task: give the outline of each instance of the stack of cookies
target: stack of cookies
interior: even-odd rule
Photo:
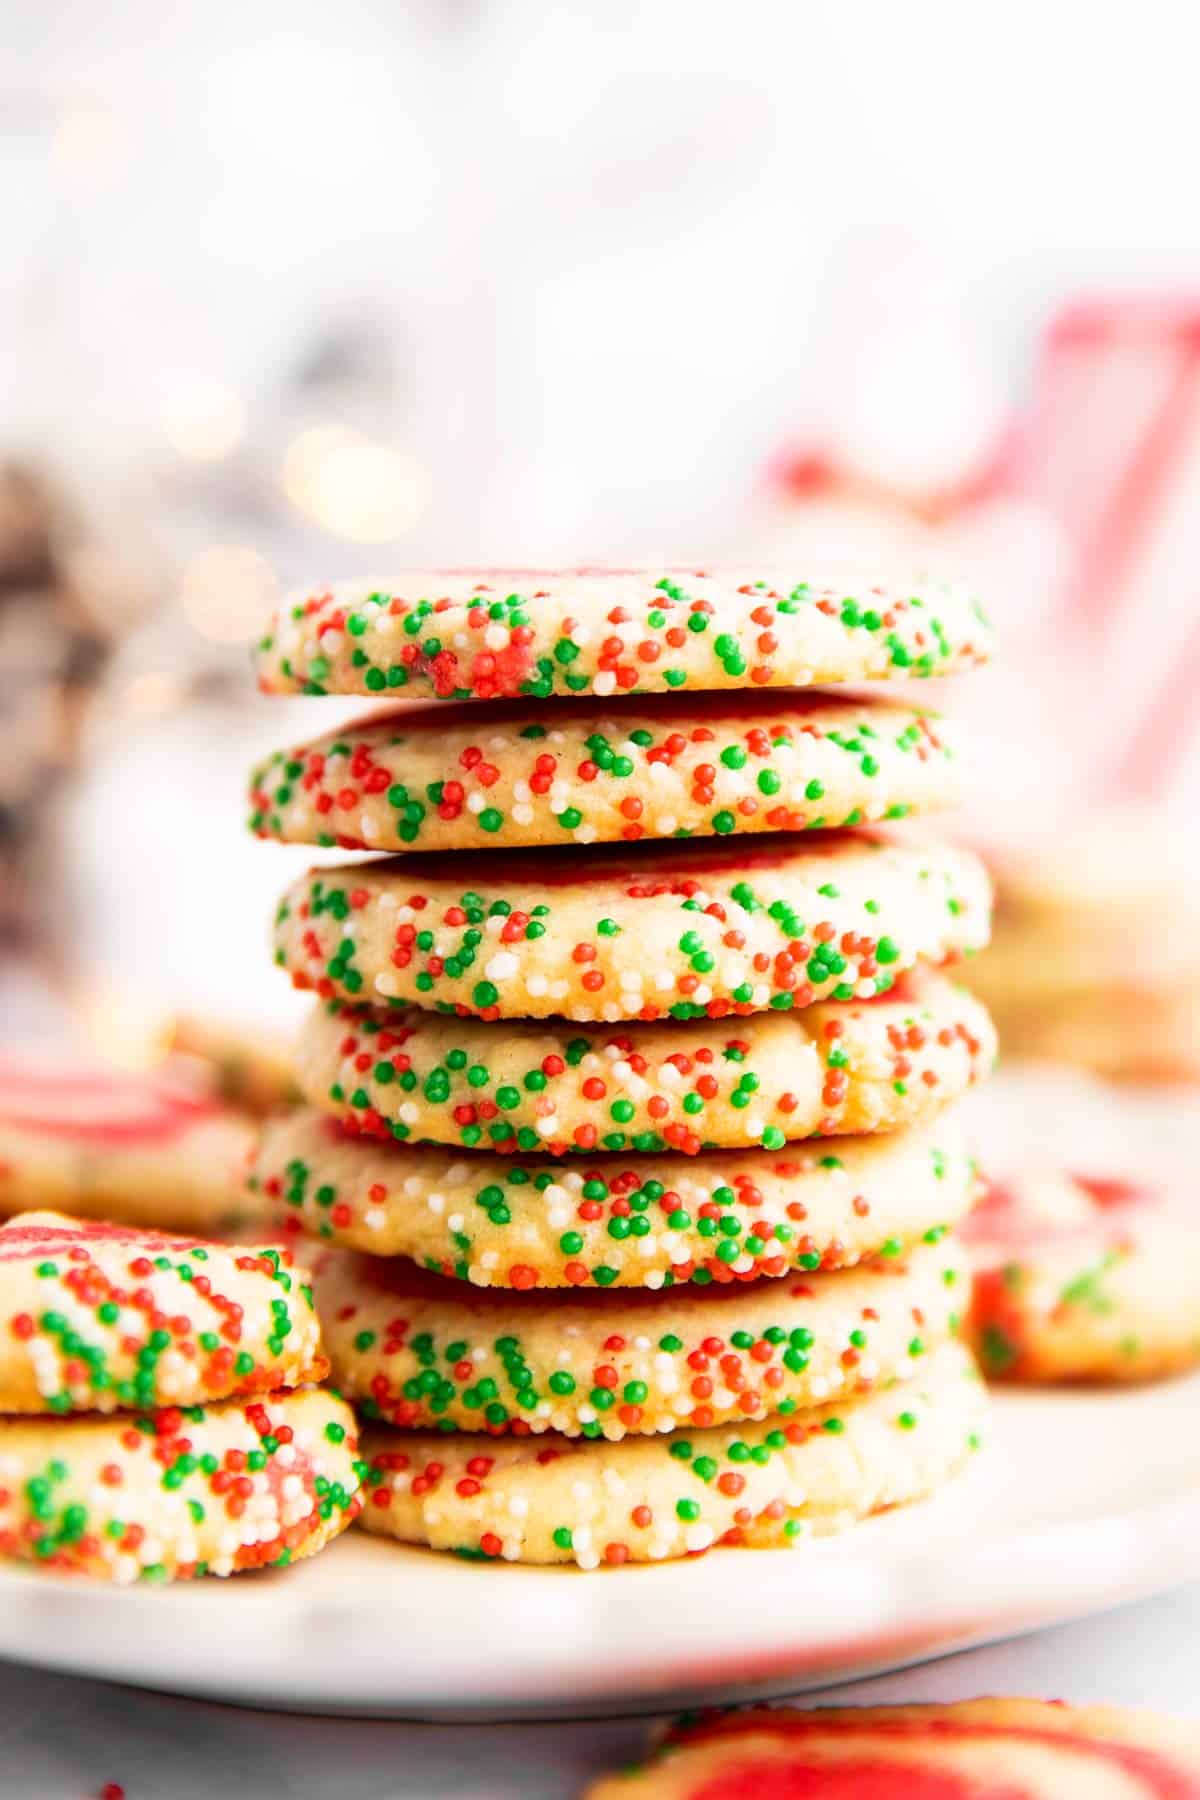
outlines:
[[[311,1289],[286,1250],[246,1248],[31,1211],[0,1229],[0,1555],[128,1584],[283,1565],[313,1554],[351,1522],[360,1506],[354,1417],[342,1400],[310,1386],[328,1373]]]
[[[926,1494],[950,1476],[975,1443],[982,1391],[955,1334],[966,1282],[950,1228],[971,1206],[974,1179],[951,1105],[990,1064],[995,1045],[985,1011],[941,970],[987,941],[989,885],[973,856],[906,835],[893,823],[958,799],[958,742],[947,724],[906,698],[810,690],[960,672],[986,656],[988,627],[960,590],[848,590],[755,576],[659,571],[408,575],[392,590],[316,592],[279,618],[258,652],[266,692],[395,695],[427,701],[281,753],[252,775],[252,828],[266,838],[390,855],[307,873],[286,893],[275,922],[276,961],[317,1001],[302,1034],[296,1073],[307,1104],[265,1130],[254,1179],[284,1213],[324,1244],[315,1286],[336,1381],[368,1422],[366,1526],[374,1532],[471,1555],[584,1566],[665,1559],[725,1543],[781,1543]]]

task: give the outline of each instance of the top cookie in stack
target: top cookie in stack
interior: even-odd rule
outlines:
[[[963,588],[936,581],[919,591],[876,584],[847,588],[795,580],[778,572],[583,569],[556,573],[541,571],[411,572],[391,590],[345,585],[312,593],[284,609],[257,648],[257,669],[264,693],[374,695],[392,692],[413,699],[493,700],[521,696],[540,700],[588,693],[598,698],[645,693],[796,688],[959,673],[987,660],[992,633],[977,603]]]
[[[450,1437],[379,1431],[368,1525],[387,1534],[514,1560],[645,1561],[727,1542],[776,1541],[924,1493],[957,1466],[975,1429],[976,1388],[954,1335],[956,1253],[941,1240],[971,1201],[971,1170],[945,1108],[989,1063],[994,1043],[984,1010],[936,971],[987,941],[989,887],[973,857],[896,834],[890,823],[959,799],[956,734],[910,699],[798,691],[958,672],[986,659],[991,635],[976,605],[959,589],[840,588],[712,572],[412,574],[390,591],[326,590],[288,609],[258,648],[266,692],[397,694],[428,702],[280,753],[252,775],[252,830],[284,841],[393,852],[390,859],[312,871],[289,889],[276,918],[276,960],[323,1001],[304,1028],[297,1072],[309,1107],[266,1130],[255,1179],[331,1248],[316,1277],[338,1379],[366,1415],[402,1426],[480,1426]],[[353,1254],[348,1246],[423,1262],[425,1281]],[[837,1156],[800,1140],[894,1132]],[[628,1288],[617,1317],[594,1288]]]

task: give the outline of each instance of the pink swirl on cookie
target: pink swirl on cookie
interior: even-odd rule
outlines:
[[[26,1059],[0,1058],[0,1125],[45,1137],[81,1140],[112,1146],[159,1143],[176,1137],[201,1120],[215,1116],[219,1109],[192,1089],[162,1076],[142,1076],[100,1067],[69,1068],[31,1065]]]
[[[136,1245],[143,1254],[181,1254],[205,1244],[205,1240],[128,1227],[109,1222],[56,1220],[53,1225],[26,1223],[18,1217],[0,1228],[0,1262],[64,1254],[76,1261],[87,1262],[90,1245]]]
[[[1026,1800],[1064,1800],[1065,1795],[1118,1792],[1151,1800],[1196,1800],[1200,1793],[1200,1739],[1192,1726],[1152,1715],[1109,1708],[1077,1708],[1041,1700],[985,1699],[956,1704],[799,1710],[752,1709],[682,1723],[645,1767],[589,1789],[592,1800],[705,1800],[866,1800]]]
[[[1011,1182],[989,1178],[980,1202],[964,1222],[960,1233],[979,1261],[986,1261],[993,1248],[998,1258],[1016,1250],[1050,1243],[1065,1244],[1099,1236],[1126,1245],[1148,1214],[1161,1213],[1167,1206],[1166,1194],[1147,1185],[1120,1178],[1054,1172],[1041,1178],[1031,1176]]]

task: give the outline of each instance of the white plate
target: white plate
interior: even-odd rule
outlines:
[[[353,1532],[314,1561],[291,1570],[161,1589],[121,1590],[10,1568],[0,1572],[0,1655],[58,1669],[226,1701],[307,1710],[426,1716],[506,1717],[663,1708],[713,1698],[814,1688],[1111,1606],[1200,1573],[1200,1375],[1155,1388],[1115,1394],[999,1395],[987,1446],[965,1476],[930,1503],[864,1524],[841,1538],[775,1552],[718,1551],[691,1562],[585,1573],[478,1564],[394,1546]]]

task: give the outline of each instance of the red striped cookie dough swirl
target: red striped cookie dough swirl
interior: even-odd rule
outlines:
[[[195,1403],[318,1382],[329,1372],[307,1275],[297,1269],[291,1251],[278,1246],[244,1249],[98,1223],[82,1223],[50,1213],[30,1213],[0,1227],[0,1413],[93,1412]]]
[[[1194,1725],[1144,1712],[1034,1700],[989,1698],[945,1705],[728,1711],[681,1721],[653,1751],[644,1766],[596,1782],[587,1791],[587,1800],[736,1800],[740,1796],[807,1796],[820,1800],[992,1800],[1197,1800],[1200,1795],[1200,1734]]]
[[[494,1019],[557,1016],[581,1020],[688,1018],[804,1008],[821,999],[870,998],[919,960],[940,963],[982,946],[989,932],[990,893],[984,868],[969,852],[848,832],[815,838],[782,834],[767,847],[705,844],[601,848],[568,856],[498,853],[403,859],[309,872],[291,887],[277,913],[275,958],[299,987],[383,1007],[408,1004]]]
[[[1098,1179],[1049,1168],[1026,1171],[989,1186],[984,1202],[967,1222],[965,1234],[975,1272],[974,1299],[969,1318],[970,1337],[988,1377],[1007,1381],[1116,1383],[1156,1379],[1200,1362],[1200,1249],[1193,1196],[1120,1179]]]
[[[703,1152],[693,1157],[601,1154],[564,1164],[543,1158],[390,1145],[346,1134],[336,1121],[304,1108],[266,1127],[251,1179],[288,1224],[320,1239],[387,1257],[405,1256],[432,1270],[482,1287],[659,1289],[682,1283],[705,1285],[850,1266],[877,1252],[892,1258],[917,1239],[934,1243],[968,1211],[975,1194],[975,1175],[960,1126],[950,1112],[895,1133],[766,1151]]]
[[[996,1047],[987,1014],[971,995],[942,977],[921,974],[882,999],[858,1003],[830,1001],[793,1013],[761,1013],[742,1019],[582,1028],[558,1021],[522,1021],[497,1032],[489,1022],[412,1011],[391,1017],[329,1003],[310,1012],[297,1045],[297,1080],[308,1101],[371,1136],[556,1155],[582,1151],[697,1152],[711,1146],[780,1148],[789,1139],[895,1130],[961,1096],[991,1065]]]
[[[0,1056],[0,1217],[40,1208],[183,1232],[216,1230],[246,1211],[244,1168],[254,1137],[247,1121],[197,1093],[194,1087],[162,1075],[143,1076],[94,1065],[81,1067],[65,1061],[41,1062],[24,1055],[20,1058]]]
[[[285,1565],[315,1553],[353,1521],[360,1507],[354,1418],[343,1401],[329,1392],[307,1389],[248,1402],[237,1401],[101,1419],[0,1420],[0,1555],[123,1584],[230,1574],[246,1569]]]
[[[930,1350],[954,1334],[969,1291],[960,1253],[947,1243],[838,1273],[652,1293],[511,1292],[473,1289],[395,1259],[388,1261],[349,1252],[326,1252],[313,1273],[336,1385],[356,1403],[362,1417],[401,1427],[459,1429],[505,1435],[551,1432],[611,1440],[775,1415],[778,1419],[832,1399],[856,1400],[877,1386],[911,1379]]]
[[[534,846],[806,830],[876,823],[953,804],[962,796],[957,732],[935,714],[899,703],[839,695],[745,695],[630,700],[606,712],[592,702],[558,701],[551,710],[526,703],[431,706],[375,717],[273,755],[252,772],[249,827],[262,838],[356,850],[409,851]]]
[[[956,1344],[946,1344],[929,1356],[920,1380],[878,1389],[844,1410],[830,1404],[790,1416],[651,1438],[630,1436],[616,1443],[560,1437],[496,1438],[481,1434],[398,1433],[370,1427],[364,1435],[364,1526],[372,1532],[442,1549],[533,1564],[573,1563],[582,1568],[681,1557],[721,1544],[761,1547],[792,1544],[807,1535],[828,1533],[881,1509],[921,1498],[949,1479],[975,1447],[985,1410],[984,1391],[968,1355]]]
[[[441,700],[617,694],[764,687],[802,687],[959,673],[988,659],[992,634],[979,604],[965,589],[936,579],[912,586],[832,585],[813,571],[667,569],[406,571],[387,589],[350,582],[296,596],[281,609],[256,649],[258,684],[267,693],[394,695]]]

